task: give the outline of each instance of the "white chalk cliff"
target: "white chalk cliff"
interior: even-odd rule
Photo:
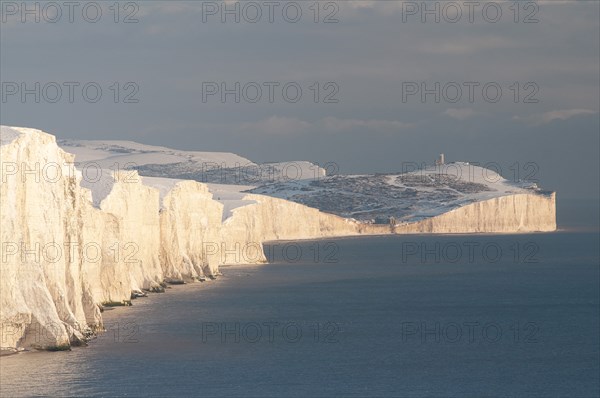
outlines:
[[[39,130],[1,126],[0,236],[1,240],[0,289],[0,346],[2,350],[29,349],[64,349],[103,329],[101,313],[102,306],[128,303],[132,297],[163,290],[166,282],[179,283],[216,277],[222,264],[261,263],[267,261],[261,247],[264,241],[398,233],[505,233],[555,230],[555,194],[519,189],[497,190],[472,200],[457,202],[439,214],[388,224],[374,224],[332,214],[279,197],[242,192],[256,187],[231,186],[168,178],[141,176],[130,170],[110,171],[111,162],[104,159],[92,176],[75,164],[76,157],[60,148],[53,136]],[[210,161],[235,163],[245,160],[232,154],[219,155],[197,152],[187,157],[180,150],[163,155],[155,164],[175,163],[181,171],[183,159],[206,156]],[[151,164],[154,147],[137,145],[139,152],[134,155]],[[82,148],[91,161],[103,157],[98,151]],[[311,173],[315,172],[311,164],[304,162],[300,168]],[[269,170],[281,171],[288,164],[273,164]],[[316,175],[323,177],[322,170],[316,169]],[[102,144],[97,145],[115,147],[115,143]]]

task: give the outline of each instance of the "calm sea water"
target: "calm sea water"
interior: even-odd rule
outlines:
[[[224,276],[215,281],[174,287],[165,293],[135,300],[133,307],[104,312],[108,331],[85,347],[57,353],[27,353],[0,358],[1,396],[343,396],[599,396],[599,233],[570,231],[547,234],[488,236],[407,236],[343,239],[319,242],[283,243],[267,247],[272,265],[223,267]]]

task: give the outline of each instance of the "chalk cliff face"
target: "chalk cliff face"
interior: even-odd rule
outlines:
[[[221,217],[223,210],[223,205],[213,199],[206,185],[193,181],[183,181],[176,184],[163,199],[160,215],[160,234],[161,238],[160,253],[160,258],[165,277],[174,280],[192,280],[217,275],[220,262],[221,236]]]
[[[355,235],[366,232],[361,230],[361,224],[355,221],[324,213],[316,209],[292,202],[276,198],[259,195],[249,194],[243,198],[256,203],[234,209],[232,216],[226,219],[223,224],[223,238],[226,246],[234,253],[226,256],[224,263],[258,263],[266,261],[262,250],[262,241],[311,239],[323,237]],[[261,249],[257,252],[257,246]],[[232,248],[238,248],[234,252]]]
[[[394,233],[504,233],[527,232],[547,232],[556,230],[555,203],[555,192],[546,195],[524,194],[518,194],[499,197],[466,205],[442,214],[419,222],[400,225],[394,228]]]
[[[2,128],[3,138],[0,156],[2,164],[2,173],[0,215],[0,235],[2,243],[2,260],[0,278],[0,319],[2,330],[2,347],[32,346],[37,347],[61,347],[81,339],[83,335],[101,324],[99,308],[93,303],[91,290],[86,282],[82,249],[83,243],[82,225],[87,211],[86,193],[79,186],[80,176],[73,166],[73,157],[57,147],[53,136],[34,130],[14,130]],[[4,137],[10,137],[10,142],[5,142]]]
[[[82,242],[85,242],[85,249],[82,258],[82,266],[84,274],[84,284],[89,288],[94,306],[100,303],[112,303],[123,302],[130,299],[132,288],[132,284],[127,263],[124,256],[119,250],[121,239],[121,224],[115,215],[106,213],[89,205],[83,208],[81,228]]]
[[[120,229],[119,239],[112,248],[114,257],[122,257],[129,271],[130,284],[130,290],[137,291],[158,289],[163,278],[163,273],[159,259],[159,251],[161,244],[159,210],[159,191],[143,184],[141,179],[135,171],[122,171],[113,173],[115,182],[110,193],[100,202],[100,209],[105,212],[116,216]]]
[[[555,205],[555,193],[546,195],[520,194],[499,197],[466,205],[434,217],[416,222],[394,225],[366,224],[325,213],[313,208],[276,198],[252,194],[246,195],[243,199],[255,201],[255,204],[235,209],[232,216],[224,222],[223,233],[235,242],[260,242],[267,241],[312,239],[324,237],[363,235],[440,233],[487,233],[546,232],[556,230]],[[251,256],[245,256],[246,262],[259,262],[263,259],[256,259]]]
[[[179,282],[218,276],[220,264],[261,263],[266,261],[262,246],[264,241],[307,239],[338,236],[417,233],[522,232],[556,230],[554,194],[512,194],[470,203],[439,215],[414,222],[391,225],[371,224],[326,213],[304,205],[269,196],[239,193],[222,200],[228,193],[222,190],[214,197],[207,185],[198,182],[139,176],[135,171],[102,171],[102,177],[89,181],[73,166],[74,157],[60,149],[53,136],[38,130],[1,127],[0,237],[2,242],[0,271],[0,347],[4,349],[27,348],[57,349],[80,342],[89,334],[102,329],[101,306],[129,302],[133,293],[162,290],[164,282]]]

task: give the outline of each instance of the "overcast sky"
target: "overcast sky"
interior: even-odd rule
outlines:
[[[158,1],[121,2],[117,16],[112,2],[80,2],[73,10],[60,1],[27,15],[20,2],[2,2],[0,61],[2,87],[1,124],[39,128],[63,138],[92,139],[122,139],[192,150],[235,152],[254,161],[307,160],[320,163],[337,162],[342,173],[399,171],[404,162],[430,162],[442,151],[448,159],[498,164],[507,178],[532,174],[546,188],[558,191],[559,197],[599,197],[600,9],[598,1],[557,1],[520,3],[496,2],[483,10],[485,1],[472,10],[462,1],[440,3],[439,23],[433,14],[424,14],[423,3],[392,1],[320,2],[306,1],[268,6],[264,1],[226,4],[229,9],[240,8],[240,23],[233,14],[220,15],[223,3]],[[220,93],[210,94],[209,90],[234,87],[240,82],[240,103],[235,102],[235,94],[228,94],[223,104]],[[40,103],[35,103],[35,94],[22,95],[23,87],[35,90],[35,82],[40,82]],[[433,94],[413,93],[415,88],[434,90],[439,83],[439,102]],[[92,104],[95,87],[102,88],[102,97]],[[95,4],[100,4],[102,15],[97,23]],[[56,85],[62,87],[62,97],[56,100]],[[69,83],[73,85],[73,103],[69,102]],[[498,86],[503,95],[493,103]],[[292,103],[300,86],[303,95]],[[257,86],[261,88],[262,97],[256,101]],[[87,84],[87,100],[81,89]],[[463,92],[457,101],[457,85]],[[435,10],[436,2],[426,3]]]

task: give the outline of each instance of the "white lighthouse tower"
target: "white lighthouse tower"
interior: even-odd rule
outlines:
[[[444,165],[445,163],[445,158],[443,153],[440,153],[438,158],[436,159],[435,164],[437,166]]]

